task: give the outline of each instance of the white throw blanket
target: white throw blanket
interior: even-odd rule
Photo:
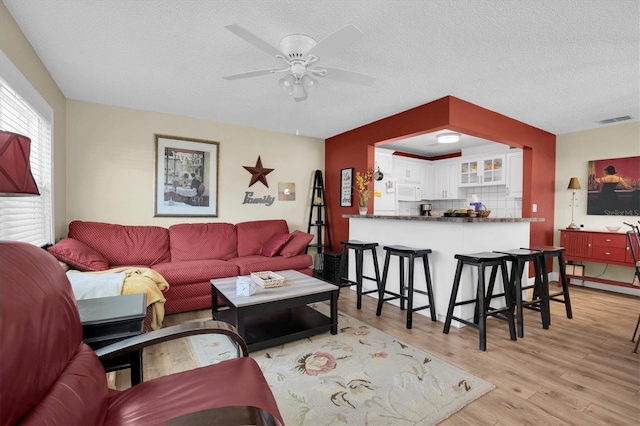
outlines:
[[[66,274],[71,284],[76,300],[115,296],[121,295],[124,281],[126,276],[125,272],[96,275],[83,273],[78,271],[68,271]]]

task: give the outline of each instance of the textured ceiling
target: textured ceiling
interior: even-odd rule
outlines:
[[[281,0],[243,1],[230,0],[86,1],[54,0],[41,1],[3,0],[9,10],[67,98],[99,103],[187,116],[321,138],[326,138],[448,95],[452,95],[555,134],[599,127],[598,120],[629,115],[636,121],[640,113],[640,3],[636,1],[535,0],[363,1],[347,0],[303,1]],[[222,76],[279,66],[283,64],[224,28],[237,23],[276,47],[283,36],[301,32],[318,40],[351,23],[366,34],[360,40],[320,65],[351,70],[376,76],[378,80],[370,88],[323,79],[305,102],[295,102],[278,87],[279,74],[232,81],[223,80]]]

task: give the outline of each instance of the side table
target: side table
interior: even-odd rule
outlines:
[[[83,329],[83,341],[94,350],[143,333],[143,324],[146,313],[146,294],[137,294],[78,300],[77,305]],[[130,356],[122,357],[107,361],[103,364],[106,372],[127,368],[131,368],[131,386],[141,383],[143,378],[142,365],[142,351],[135,351]]]

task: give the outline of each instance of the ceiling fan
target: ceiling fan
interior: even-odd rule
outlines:
[[[326,59],[340,52],[364,35],[355,25],[348,25],[318,42],[311,37],[301,34],[294,34],[283,37],[278,49],[237,24],[225,26],[225,27],[244,40],[272,56],[285,62],[287,67],[265,69],[227,76],[223,79],[232,80],[254,77],[276,73],[288,73],[279,80],[280,87],[284,90],[298,102],[307,100],[307,94],[313,91],[318,85],[318,81],[313,77],[319,77],[347,83],[369,86],[375,82],[376,78],[366,74],[347,70],[326,67],[312,68],[312,66],[322,59]]]

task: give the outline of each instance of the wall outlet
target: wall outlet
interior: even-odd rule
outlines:
[[[533,213],[537,212],[537,204],[533,204],[532,207],[532,212],[535,212]]]

